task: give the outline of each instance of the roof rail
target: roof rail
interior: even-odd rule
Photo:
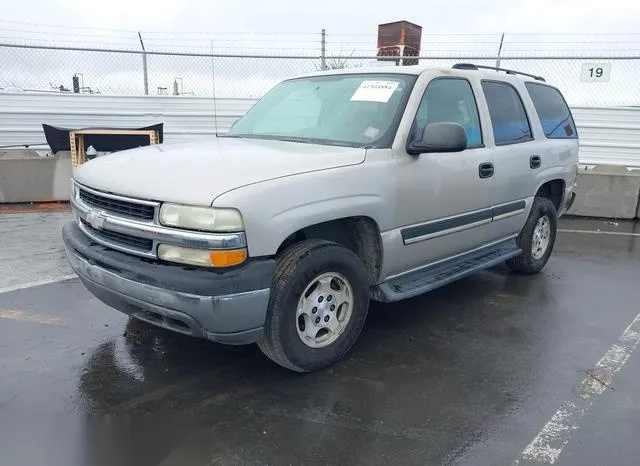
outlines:
[[[474,70],[485,69],[489,70],[502,71],[508,74],[526,76],[543,82],[547,82],[543,77],[530,74],[509,69],[487,66],[483,65],[479,65],[468,63],[460,63],[453,65],[452,69],[469,70]]]

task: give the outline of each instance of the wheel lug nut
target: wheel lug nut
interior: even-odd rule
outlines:
[[[317,307],[315,307],[312,309],[312,313],[315,314],[317,313]]]
[[[330,307],[330,311],[334,311],[335,309],[335,305],[331,305]]]
[[[327,301],[330,302],[332,299],[332,295],[330,295],[327,297]]]
[[[327,322],[331,319],[330,318],[329,316],[325,316],[324,321]]]
[[[316,325],[317,324],[320,323],[320,319],[318,316],[315,320]]]
[[[324,299],[323,296],[321,296],[318,298],[318,302],[321,303],[323,300]]]

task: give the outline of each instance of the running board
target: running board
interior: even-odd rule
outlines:
[[[516,246],[515,239],[511,239],[450,259],[430,265],[410,273],[390,279],[372,288],[371,293],[372,299],[384,302],[392,302],[420,295],[482,270],[492,267],[519,255],[522,251]]]

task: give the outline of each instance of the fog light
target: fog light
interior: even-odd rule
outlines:
[[[246,249],[225,250],[219,250],[213,251],[196,249],[164,244],[158,245],[158,257],[162,260],[191,265],[207,267],[228,267],[241,264],[247,259],[247,253]]]

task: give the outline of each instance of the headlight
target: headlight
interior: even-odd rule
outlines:
[[[158,244],[158,257],[162,260],[197,266],[210,267],[229,267],[241,264],[247,259],[247,249],[209,251],[164,244]]]
[[[240,212],[234,209],[205,207],[190,206],[166,203],[161,206],[159,217],[160,223],[166,226],[195,230],[215,232],[238,232],[244,230],[244,225]]]

